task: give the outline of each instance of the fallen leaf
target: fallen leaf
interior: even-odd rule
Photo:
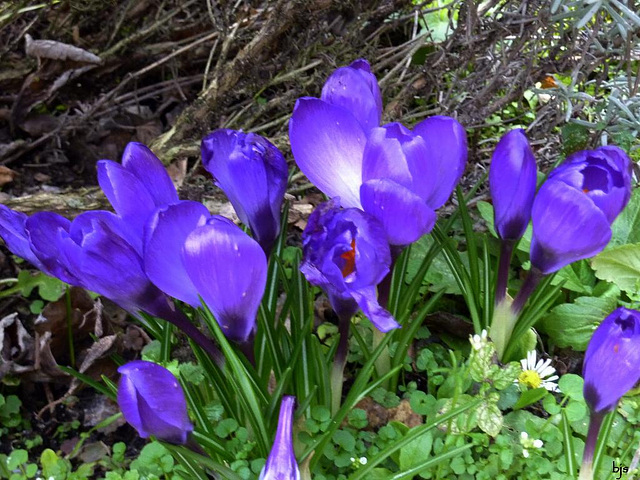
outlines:
[[[98,64],[102,63],[102,59],[96,55],[84,49],[61,42],[50,40],[34,40],[29,34],[25,34],[25,53],[29,56],[39,58],[45,58],[55,60],[69,60],[87,63]]]
[[[1,165],[0,166],[0,186],[13,182],[13,181],[18,174],[18,173],[5,166]]]

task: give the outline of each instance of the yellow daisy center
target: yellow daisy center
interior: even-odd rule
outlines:
[[[525,370],[520,374],[518,379],[520,383],[525,385],[530,388],[534,389],[540,387],[542,383],[542,379],[539,374],[539,373],[534,370]]]

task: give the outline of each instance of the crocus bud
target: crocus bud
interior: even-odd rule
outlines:
[[[252,229],[253,235],[268,254],[280,230],[281,207],[286,189],[288,174],[287,165],[283,155],[272,143],[257,134],[225,129],[221,129],[213,132],[202,140],[201,148],[203,165],[214,177],[217,185],[225,192],[241,221]]]
[[[125,220],[129,242],[141,253],[143,229],[147,219],[156,208],[165,205],[176,203],[178,199],[177,191],[161,161],[143,144],[132,142],[127,145],[124,151],[121,164],[108,160],[102,160],[97,163],[98,182],[117,214]]]
[[[391,257],[383,226],[373,217],[358,209],[338,209],[339,199],[334,199],[317,207],[310,217],[302,236],[303,248],[303,260],[300,268],[309,282],[324,289],[335,311],[342,317],[350,317],[360,308],[364,313],[380,331],[384,332],[400,327],[390,313],[379,305],[375,288],[390,271]]]
[[[272,449],[268,457],[265,465],[260,475],[259,480],[298,480],[301,478],[293,447],[293,436],[292,432],[295,398],[291,396],[285,396],[282,400],[279,417],[277,430]]]
[[[631,161],[618,147],[602,147],[592,151],[581,151],[573,155],[551,173],[536,195],[532,211],[533,233],[531,248],[531,264],[544,274],[552,273],[575,261],[593,256],[602,251],[611,238],[611,224],[626,205],[631,195]]]
[[[583,367],[584,387],[584,397],[591,410],[597,413],[610,411],[614,409],[622,396],[634,387],[640,379],[640,312],[622,307],[612,312],[598,327],[594,332],[586,351]]]
[[[489,180],[491,195],[493,201],[496,231],[502,240],[516,240],[522,237],[530,220],[536,189],[536,162],[526,137],[522,129],[515,129],[505,134],[498,143],[493,154],[489,174]]]
[[[185,444],[189,434],[194,428],[188,417],[187,407],[184,393],[176,378],[170,371],[156,363],[138,360],[130,362],[117,369],[121,376],[118,388],[117,401],[126,421],[136,429],[142,438],[147,438],[152,435],[163,441],[175,444]]]

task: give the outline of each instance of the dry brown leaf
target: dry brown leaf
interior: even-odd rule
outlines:
[[[1,165],[0,166],[0,186],[13,182],[13,181],[18,174],[18,173],[5,166]]]

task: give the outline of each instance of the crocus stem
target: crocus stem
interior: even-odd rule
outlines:
[[[516,317],[520,314],[527,301],[532,294],[539,283],[544,276],[539,270],[532,266],[523,284],[515,298],[511,306],[512,311]]]
[[[495,300],[494,298],[495,305],[502,303],[506,295],[508,286],[509,269],[514,245],[514,240],[502,240],[498,267],[495,295]]]
[[[339,341],[334,358],[333,366],[331,374],[332,410],[332,415],[336,414],[340,407],[341,402],[344,370],[346,364],[348,349],[348,339],[351,320],[351,315],[339,315]]]
[[[378,286],[378,299],[379,303],[383,308],[388,309],[391,285],[395,262],[402,252],[403,247],[399,246],[391,246],[391,263],[389,272]],[[388,347],[384,347],[383,350],[375,361],[375,367],[378,375],[382,376],[390,370],[391,362]],[[373,350],[375,350],[386,335],[375,328],[373,330]],[[381,385],[385,388],[389,388],[389,379]]]
[[[224,356],[218,348],[210,338],[206,336],[199,330],[180,312],[170,312],[172,313],[160,317],[171,323],[184,333],[207,353],[216,364],[218,367],[223,368],[225,363]]]
[[[249,337],[245,342],[237,344],[240,350],[241,350],[251,364],[255,367],[254,341],[255,336],[255,332],[252,332]]]
[[[587,437],[584,449],[582,464],[580,471],[579,480],[593,480],[594,476],[593,463],[593,458],[597,442],[598,436],[603,420],[605,416],[605,412],[593,412],[592,410]]]
[[[76,368],[74,340],[73,324],[72,320],[73,314],[72,308],[71,293],[71,287],[67,285],[65,293],[66,318],[67,328],[68,342],[70,361],[71,367]]]
[[[505,294],[500,301],[496,303],[493,314],[492,322],[489,334],[496,348],[499,361],[504,361],[504,356],[511,339],[512,334],[517,322],[522,309],[544,275],[538,270],[532,267],[515,299],[512,302]],[[498,290],[496,290],[496,298],[498,294]]]

